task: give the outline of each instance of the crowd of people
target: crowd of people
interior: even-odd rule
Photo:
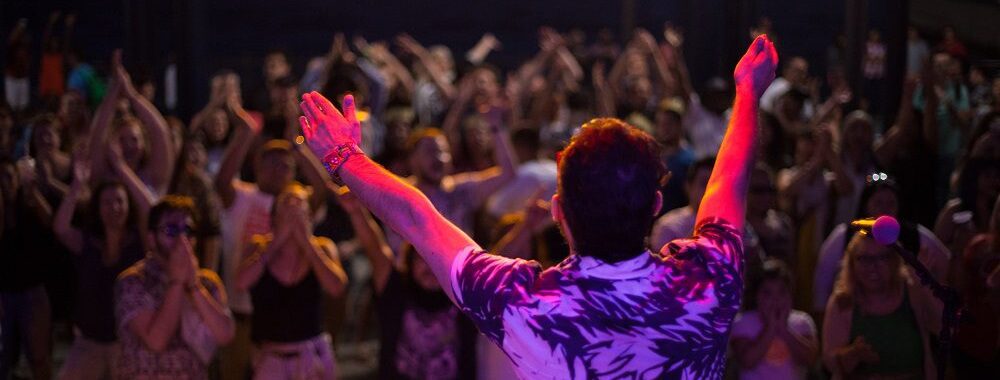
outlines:
[[[404,33],[387,42],[335,34],[329,53],[309,60],[304,73],[293,73],[290,55],[277,49],[263,57],[261,88],[246,91],[234,71],[223,70],[212,76],[208,103],[188,121],[168,111],[161,89],[177,85],[131,78],[116,50],[105,73],[80,58],[82,42],[69,40],[76,17],[52,14],[38,50],[21,21],[9,35],[4,56],[4,94],[0,114],[0,379],[8,379],[24,357],[28,373],[35,379],[333,378],[337,372],[333,342],[363,339],[366,328],[377,330],[379,379],[514,378],[510,361],[450,299],[430,268],[401,233],[381,225],[347,188],[337,184],[300,136],[300,93],[317,91],[334,100],[353,94],[364,153],[421,191],[441,214],[490,252],[555,266],[572,255],[550,214],[561,151],[585,122],[597,117],[616,117],[656,139],[669,175],[659,182],[664,202],[645,244],[656,253],[673,240],[691,236],[730,116],[735,84],[724,74],[697,85],[688,74],[683,33],[668,24],[659,38],[640,28],[622,45],[606,30],[589,39],[582,31],[538,30],[538,52],[507,73],[487,63],[501,41],[487,33],[466,53],[440,45],[426,46]],[[969,52],[950,28],[933,47],[912,27],[907,45],[907,76],[897,110],[885,109],[886,48],[877,31],[870,32],[862,62],[845,62],[843,47],[831,46],[826,73],[815,73],[806,59],[782,50],[780,76],[761,95],[759,110],[760,140],[750,182],[742,237],[747,266],[742,310],[733,323],[727,367],[731,376],[748,379],[835,377],[931,378],[942,364],[962,378],[1000,377],[1000,78],[969,61]],[[958,288],[969,318],[959,325],[947,364],[934,361],[942,307],[898,256],[849,224],[853,219],[894,215],[901,220],[900,241],[942,282]],[[71,346],[60,366],[53,364],[53,342],[68,337],[53,333],[64,320],[72,327]],[[847,65],[861,65],[864,88],[847,87]],[[750,34],[767,33],[781,51],[781,39],[764,23]]]

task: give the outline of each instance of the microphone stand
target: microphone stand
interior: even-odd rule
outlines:
[[[890,245],[915,272],[923,285],[929,287],[934,297],[940,300],[943,304],[942,324],[937,343],[936,360],[938,364],[937,369],[937,379],[943,380],[948,358],[951,348],[953,334],[962,316],[964,310],[960,307],[961,303],[959,295],[954,288],[943,285],[937,281],[929,271],[917,258],[914,254],[906,249],[898,241]]]

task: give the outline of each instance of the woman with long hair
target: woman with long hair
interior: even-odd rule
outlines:
[[[850,238],[858,231],[848,223],[841,223],[834,228],[821,246],[819,257],[814,274],[814,293],[813,312],[821,316],[833,291],[838,274],[842,270],[841,263]],[[938,281],[945,281],[947,277],[948,265],[952,255],[942,242],[927,228],[922,225],[901,218],[899,242],[904,248],[916,254],[918,259],[926,266]],[[861,192],[854,219],[874,218],[885,215],[900,218],[899,214],[902,208],[900,197],[900,188],[892,177],[880,172],[867,175],[866,183]]]
[[[83,227],[73,226],[72,220],[78,202],[83,194],[89,192],[90,167],[87,162],[77,161],[74,165],[74,179],[70,189],[60,205],[53,223],[53,229],[58,239],[73,255],[73,263],[76,270],[76,301],[72,313],[76,336],[59,375],[59,379],[95,379],[114,378],[119,349],[114,314],[114,285],[118,274],[145,256],[141,227],[152,200],[145,187],[124,161],[111,162],[121,181],[105,181],[95,188],[90,199],[89,219]],[[119,150],[114,146],[109,157],[119,157]]]
[[[934,359],[930,347],[930,335],[940,330],[941,304],[930,294],[929,290],[913,280],[906,270],[901,257],[890,248],[879,244],[866,232],[857,232],[851,240],[841,263],[842,268],[826,310],[824,319],[822,356],[824,365],[833,373],[834,378],[859,378],[932,379],[936,374]]]

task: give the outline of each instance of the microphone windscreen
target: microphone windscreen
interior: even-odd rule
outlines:
[[[871,231],[873,237],[879,244],[888,245],[896,242],[898,239],[900,231],[900,226],[897,220],[890,216],[881,216],[875,220],[872,226]]]

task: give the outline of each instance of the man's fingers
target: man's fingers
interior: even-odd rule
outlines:
[[[343,102],[343,115],[350,124],[354,126],[360,126],[356,113],[356,104],[353,95],[349,94],[344,97]]]
[[[316,119],[314,114],[312,113],[311,106],[311,105],[307,103],[309,102],[303,101],[299,103],[299,107],[302,111],[304,115],[307,119],[314,120]]]
[[[339,111],[335,108],[331,102],[318,92],[314,91],[310,93],[309,98],[313,104],[318,108],[320,115],[337,116],[342,116]]]
[[[775,65],[777,65],[779,57],[777,52],[772,41],[768,41],[768,50],[770,54],[771,58]]]
[[[758,35],[752,43],[749,49],[748,48],[748,53],[755,55],[760,53],[765,47],[766,37],[763,35]]]
[[[324,108],[324,106],[321,101],[317,97],[318,93],[314,91],[303,95],[303,101],[312,108],[312,113],[316,116],[326,115],[330,110]]]
[[[309,141],[313,136],[314,131],[312,130],[307,118],[304,116],[299,116],[298,120],[304,137]]]
[[[314,103],[310,100],[311,96],[310,92],[302,95],[302,102],[300,102],[300,108],[304,114],[309,120],[316,121],[321,114],[319,112],[315,107]]]

